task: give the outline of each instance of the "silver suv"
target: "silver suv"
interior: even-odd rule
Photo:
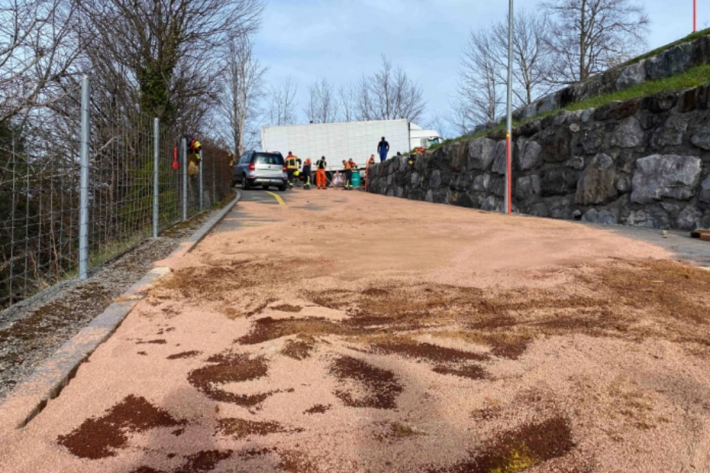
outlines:
[[[243,154],[235,164],[232,169],[232,186],[241,183],[242,189],[247,190],[253,186],[261,185],[265,189],[274,186],[284,192],[287,188],[287,173],[283,156],[279,153],[271,153],[254,151],[250,151]]]

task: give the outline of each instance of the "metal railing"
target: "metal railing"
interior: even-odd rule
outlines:
[[[106,101],[92,100],[89,82],[85,77],[80,88],[70,90],[50,106],[29,112],[21,119],[0,125],[0,308],[7,307],[60,281],[76,277],[87,278],[91,270],[174,225],[210,208],[230,195],[230,175],[227,155],[216,151],[203,151],[198,175],[189,175],[187,163],[188,152],[186,140],[154,119],[109,106],[101,106]],[[173,167],[177,158],[179,169]]]

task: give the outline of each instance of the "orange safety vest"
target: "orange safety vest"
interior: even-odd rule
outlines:
[[[290,155],[286,158],[287,169],[298,169],[298,159],[296,156]]]
[[[351,165],[350,162],[346,161],[344,165],[345,166],[345,170],[349,170],[351,169]]]
[[[303,166],[307,166],[310,167],[312,163],[311,162],[310,158],[307,158],[304,163]]]

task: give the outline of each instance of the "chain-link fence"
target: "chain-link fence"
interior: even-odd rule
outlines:
[[[110,102],[89,99],[88,84],[85,80],[83,98],[80,88],[71,90],[47,107],[32,111],[18,120],[0,125],[0,308],[9,306],[64,279],[86,275],[89,270],[132,248],[147,238],[215,205],[231,195],[229,161],[226,154],[216,149],[205,149],[199,163],[200,173],[189,175],[187,140],[177,133],[160,125],[157,120],[110,106]]]

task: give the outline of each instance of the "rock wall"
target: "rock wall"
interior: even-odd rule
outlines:
[[[601,74],[595,75],[584,81],[571,85],[537,100],[531,104],[514,112],[513,119],[519,121],[562,108],[573,103],[580,102],[600,95],[620,91],[650,81],[662,79],[683,73],[694,67],[710,63],[710,36],[703,36],[693,41],[684,43],[670,48],[657,55],[630,65],[615,67]],[[505,116],[498,121],[482,125],[473,130],[471,134],[476,134],[486,130],[494,128],[505,121]]]
[[[513,184],[513,203],[515,212],[564,219],[575,218],[590,222],[688,230],[710,227],[710,85],[678,92],[670,92],[623,102],[614,102],[598,108],[574,112],[562,111],[555,115],[531,121],[514,129]],[[506,147],[503,132],[496,132],[479,139],[451,143],[434,151],[423,153],[411,167],[406,157],[394,158],[371,168],[370,192],[418,200],[492,210],[502,210],[505,185]]]

